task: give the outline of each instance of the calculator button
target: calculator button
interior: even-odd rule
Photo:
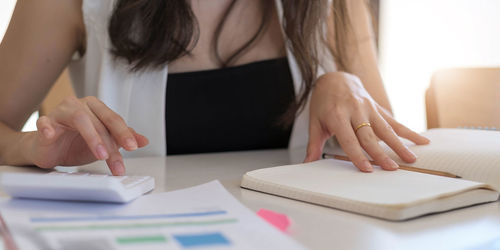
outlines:
[[[124,188],[129,188],[144,181],[148,177],[135,176],[131,176],[127,178],[121,181],[121,183],[126,187]]]
[[[130,178],[126,176],[109,176],[107,177],[115,179],[119,181],[123,181],[125,179]]]

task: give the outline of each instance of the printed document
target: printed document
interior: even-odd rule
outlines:
[[[18,249],[50,249],[61,250],[70,249],[74,250],[83,249],[107,250],[114,249],[220,249],[304,249],[287,235],[274,228],[240,203],[217,181],[198,186],[170,192],[146,195],[129,204],[111,204],[80,202],[69,202],[16,199],[0,199],[0,212]]]

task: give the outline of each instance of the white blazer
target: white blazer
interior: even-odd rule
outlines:
[[[70,63],[69,70],[77,97],[95,96],[101,100],[124,119],[128,125],[149,139],[150,145],[133,152],[122,151],[125,157],[154,156],[166,156],[166,139],[165,108],[166,88],[168,72],[168,66],[160,70],[148,70],[144,72],[130,72],[127,62],[120,60],[115,60],[110,52],[111,44],[108,34],[108,23],[116,0],[84,0],[82,6],[83,17],[86,29],[86,52],[84,56]],[[308,139],[309,101],[306,106],[300,114],[295,119],[289,144],[289,148],[306,147]],[[294,86],[296,96],[300,95],[302,79],[296,60],[288,47],[287,41],[287,55]],[[329,65],[329,67],[320,69],[319,76],[326,71],[335,71],[333,60],[330,56],[323,59],[323,65]],[[281,0],[275,0],[281,23],[283,18]]]

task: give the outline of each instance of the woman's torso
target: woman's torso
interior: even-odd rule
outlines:
[[[260,33],[258,37],[230,66],[246,64],[253,62],[283,57],[286,56],[286,51],[278,17],[275,6],[273,1],[237,0],[231,9],[222,27],[223,27],[218,40],[217,48],[221,59],[226,60],[253,37],[258,31],[261,24],[262,16],[269,12],[264,28]],[[191,0],[191,6],[194,16],[196,17],[199,29],[199,39],[190,54],[177,59],[169,64],[169,73],[187,72],[194,71],[221,68],[220,63],[217,58],[214,48],[214,38],[216,29],[225,13],[233,0],[213,0],[209,1],[201,0]]]
[[[227,0],[205,1],[193,0],[191,3],[194,16],[197,20],[199,31],[199,39],[190,54],[169,63],[169,70],[166,99],[166,120],[167,154],[199,153],[274,148],[284,148],[288,146],[291,127],[282,125],[282,117],[294,99],[293,83],[285,55],[284,42],[274,4],[269,1],[241,0],[235,1]],[[237,58],[224,68],[220,68],[222,63],[251,40],[256,37],[253,43],[249,44]],[[215,32],[219,26],[223,27],[220,33]],[[221,26],[221,20],[225,16],[227,17]]]
[[[77,60],[72,61],[69,68],[75,91],[79,97],[88,96],[96,96],[117,113],[124,118],[128,125],[148,137],[150,141],[148,147],[131,152],[122,152],[125,157],[166,155],[166,139],[165,108],[168,73],[194,71],[203,69],[199,67],[192,67],[192,61],[187,57],[182,58],[162,69],[137,72],[130,71],[130,66],[125,60],[116,60],[110,53],[111,46],[107,26],[116,1],[83,0],[82,10],[86,33],[86,51],[84,56]],[[299,94],[301,90],[301,76],[294,57],[290,50],[285,46],[283,34],[280,25],[281,11],[282,7],[281,2],[278,0],[271,3],[273,17],[261,39],[252,46],[256,47],[267,48],[279,47],[272,53],[265,49],[253,50],[241,56],[235,65],[272,58],[278,58],[286,54],[292,78],[295,95]],[[295,118],[289,143],[289,147],[295,148],[304,146],[307,141],[308,109],[306,108]],[[212,48],[206,46],[204,51],[201,46],[194,49],[193,55],[200,57]],[[242,22],[241,15],[236,5],[233,13],[235,20]],[[221,54],[234,52],[222,47]],[[274,46],[266,46],[266,40],[274,41]],[[272,39],[271,36],[278,36],[278,40]],[[227,40],[235,38],[230,36]],[[198,8],[194,6],[194,12]],[[217,68],[212,64],[211,68]]]

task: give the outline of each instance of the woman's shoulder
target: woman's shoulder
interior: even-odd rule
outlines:
[[[22,0],[18,0],[7,32],[4,40],[13,41],[14,46],[24,46],[25,50],[42,46],[43,48],[43,43],[58,44],[55,48],[67,48],[78,49],[82,44],[85,32],[82,15],[82,0],[67,0],[63,1],[55,0],[40,0],[34,1]],[[37,39],[31,39],[32,37]]]
[[[79,22],[79,19],[81,19],[82,9],[81,7],[84,0],[67,0],[63,1],[55,0],[40,0],[34,1],[18,0],[14,12],[13,18],[17,17],[21,18],[26,17],[33,21],[42,21],[53,22],[53,25],[72,25]]]

